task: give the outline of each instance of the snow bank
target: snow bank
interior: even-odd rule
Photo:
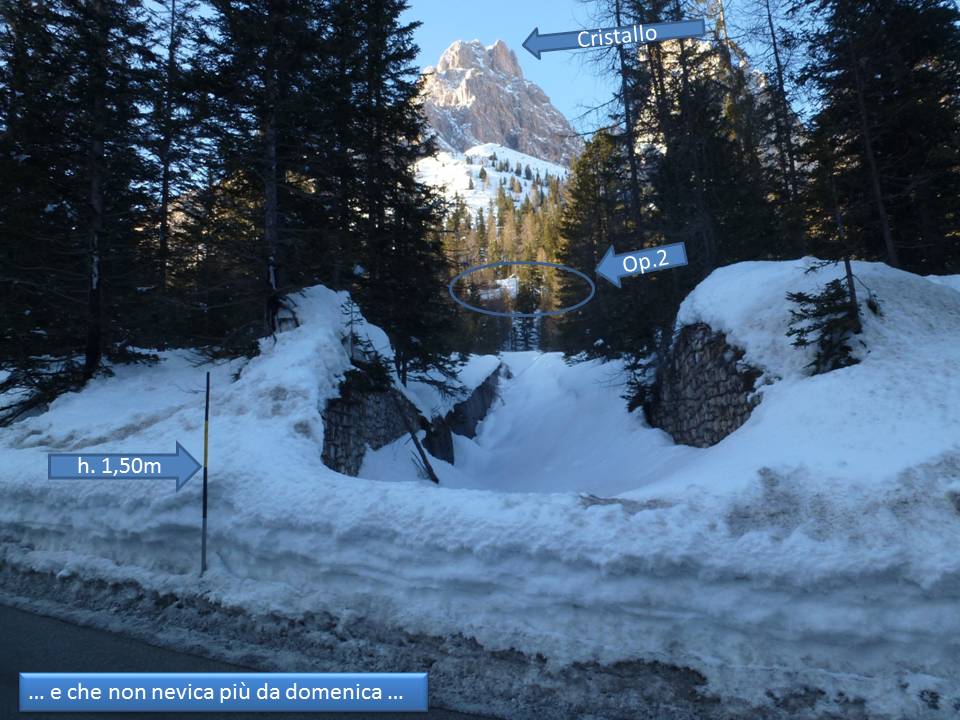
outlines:
[[[960,451],[960,295],[954,290],[881,264],[853,263],[860,294],[864,332],[852,344],[861,364],[813,377],[806,376],[814,348],[799,351],[785,334],[790,317],[786,291],[813,291],[842,273],[842,266],[805,274],[810,260],[791,262],[746,262],[716,270],[681,305],[678,324],[703,322],[726,334],[729,342],[746,350],[743,361],[763,370],[773,385],[762,388],[763,401],[744,426],[705,455],[690,471],[712,477],[707,486],[750,480],[757,468],[802,468],[827,482],[864,483],[869,487],[938,456]],[[882,316],[870,312],[864,305],[867,288],[877,296]]]
[[[931,282],[949,287],[960,292],[960,275],[956,275],[938,276],[933,275],[924,277]]]
[[[705,321],[727,333],[772,380],[758,409],[740,430],[707,451],[676,447],[621,409],[616,366],[589,364],[568,368],[556,357],[522,353],[505,357],[514,375],[475,441],[457,440],[458,467],[441,466],[444,486],[343,477],[321,466],[318,408],[348,365],[337,331],[340,296],[319,288],[306,295],[299,313],[307,320],[251,361],[215,367],[210,480],[211,572],[197,585],[199,482],[174,493],[173,484],[125,482],[47,482],[45,454],[51,450],[170,451],[177,439],[196,455],[200,451],[203,370],[174,353],[154,368],[126,368],[56,402],[47,413],[0,431],[0,531],[5,562],[76,576],[136,580],[149,589],[202,595],[213,602],[288,617],[324,612],[430,637],[471,636],[486,649],[542,653],[551,667],[641,659],[695,668],[708,678],[708,693],[761,706],[791,689],[817,688],[819,714],[863,703],[871,718],[940,717],[927,700],[935,693],[944,708],[960,702],[960,499],[960,292],[880,265],[857,263],[855,271],[880,299],[883,317],[866,314],[861,364],[814,378],[802,373],[804,358],[785,338],[785,292],[824,282],[830,272],[804,276],[801,263],[745,263],[716,271],[683,303],[682,322]],[[499,492],[525,488],[623,494],[608,499],[569,492]]]

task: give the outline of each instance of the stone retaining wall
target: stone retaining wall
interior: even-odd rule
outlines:
[[[362,373],[357,371],[349,373],[341,388],[341,397],[329,400],[323,412],[324,436],[322,459],[327,466],[344,474],[355,476],[359,473],[367,447],[378,449],[408,433],[410,428],[419,429],[421,425],[421,418],[417,408],[398,391],[391,388],[382,388],[366,382]]]
[[[682,327],[658,374],[650,399],[644,406],[647,419],[652,426],[662,428],[672,436],[676,442],[697,447],[707,447],[715,444],[737,429],[746,421],[762,397],[754,389],[762,372],[743,363],[744,350],[728,345],[725,334],[714,331],[704,323]]]
[[[355,476],[359,473],[367,447],[377,449],[407,434],[411,428],[428,430],[423,445],[433,457],[454,463],[454,455],[452,433],[474,438],[477,425],[485,417],[497,395],[497,389],[502,365],[464,400],[459,403],[445,416],[429,421],[422,417],[416,407],[397,390],[371,380],[369,376],[360,370],[350,372],[341,385],[340,397],[330,400],[323,411],[324,435],[322,459],[327,466],[344,474]]]
[[[475,437],[477,425],[484,419],[496,398],[501,374],[505,370],[502,364],[478,386],[472,392],[466,399],[456,404],[446,416],[434,419],[430,424],[423,444],[431,455],[450,463],[454,463],[453,433],[470,438]]]

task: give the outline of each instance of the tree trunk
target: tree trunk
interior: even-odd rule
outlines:
[[[278,73],[276,45],[280,42],[279,34],[280,30],[275,15],[271,15],[273,33],[269,41],[265,62],[265,93],[266,105],[263,130],[264,172],[264,236],[266,260],[266,272],[267,296],[264,320],[264,335],[270,335],[277,331],[277,318],[279,307],[278,290],[279,286],[278,269],[279,234],[277,135]]]
[[[852,40],[848,40],[851,67],[854,77],[859,120],[864,154],[870,179],[870,183],[875,203],[883,241],[887,256],[888,264],[894,267],[900,267],[896,248],[893,241],[888,214],[886,209],[872,142],[872,138],[864,95],[864,90],[857,57],[853,47]]]
[[[277,261],[279,241],[277,159],[276,117],[274,108],[269,109],[264,136],[265,142],[265,176],[264,229],[265,247],[267,256],[266,277],[268,288],[265,321],[265,334],[271,334],[277,330],[278,292],[278,272]]]
[[[176,32],[177,12],[176,0],[171,0],[170,19],[170,29],[167,60],[166,74],[160,112],[162,133],[159,155],[161,166],[160,220],[158,241],[159,259],[159,271],[158,284],[161,295],[166,293],[169,251],[169,212],[171,189],[171,160],[170,156],[173,132],[171,111],[174,77],[176,70],[176,56],[177,36]]]
[[[397,411],[402,420],[417,451],[424,470],[432,482],[439,485],[440,482],[417,435],[417,429],[410,421],[404,409],[397,396],[398,391],[391,388],[388,392],[393,401]]]
[[[947,243],[943,232],[939,230],[933,220],[930,210],[931,202],[929,188],[925,185],[916,195],[913,204],[916,209],[921,240],[923,257],[926,262],[925,273],[942,272],[946,269],[946,251]]]
[[[408,362],[406,353],[399,348],[394,351],[394,359],[395,369],[397,373],[398,379],[402,386],[406,386],[408,381]]]
[[[862,327],[859,314],[859,307],[857,297],[854,277],[852,271],[851,261],[848,254],[844,258],[845,276],[848,290],[850,310],[849,311],[852,332],[858,334],[862,331]]]
[[[90,379],[100,367],[103,352],[102,347],[103,340],[102,283],[103,279],[102,257],[103,205],[100,162],[103,157],[103,141],[97,137],[91,144],[90,155],[91,165],[90,170],[89,201],[92,215],[88,235],[89,285],[88,289],[86,342],[83,375],[85,380]]]
[[[854,276],[853,277],[850,255],[850,250],[847,245],[845,228],[840,210],[838,195],[833,176],[834,165],[831,157],[828,161],[829,183],[833,208],[833,215],[837,230],[843,249],[843,258],[849,302],[849,314],[851,322],[851,331],[858,335],[862,330]]]
[[[689,86],[690,82],[690,71],[686,50],[687,46],[684,40],[678,40],[680,49],[678,59],[681,71],[681,87],[679,105],[684,145],[691,154],[696,177],[693,182],[693,196],[702,242],[702,265],[705,275],[717,267],[719,260],[719,250],[716,231],[706,197],[705,182],[705,164],[703,156],[704,148],[698,133],[691,126],[691,114]],[[683,16],[679,2],[674,2],[678,20]]]
[[[764,0],[768,29],[770,34],[772,51],[774,59],[777,82],[776,93],[776,103],[778,122],[780,126],[781,144],[781,164],[785,177],[785,185],[787,189],[788,200],[793,201],[796,191],[796,176],[795,155],[790,124],[789,105],[787,101],[785,87],[785,74],[771,11],[770,0]]]
[[[618,48],[621,82],[621,89],[624,112],[625,129],[630,175],[630,189],[631,215],[634,222],[634,231],[638,232],[641,225],[641,206],[639,172],[636,154],[636,144],[635,129],[631,98],[628,85],[625,51],[624,47],[621,43]],[[621,5],[620,0],[615,0],[615,23],[618,28],[622,25]]]
[[[669,147],[674,132],[667,94],[662,46],[655,44],[647,47],[647,57],[659,129],[663,138],[663,145]],[[670,303],[679,303],[681,293],[678,274],[670,272]],[[681,183],[677,163],[668,162],[671,179],[674,188],[678,188]]]
[[[88,193],[90,216],[87,234],[88,238],[87,255],[89,266],[85,355],[83,374],[84,380],[90,379],[100,367],[103,354],[103,280],[103,193],[102,182],[106,112],[106,81],[108,58],[104,11],[101,2],[92,2],[92,8],[97,28],[95,39],[96,47],[93,54],[90,71],[92,91],[91,104],[91,135],[89,148],[88,167],[89,178]]]

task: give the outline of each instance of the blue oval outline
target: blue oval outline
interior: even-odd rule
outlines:
[[[581,308],[591,301],[596,293],[596,284],[588,275],[574,268],[560,264],[543,261],[499,261],[470,267],[455,276],[448,285],[448,291],[452,299],[457,303],[468,310],[496,317],[531,317],[558,316]],[[461,279],[480,270],[513,265],[527,265],[556,268],[574,274],[587,282],[590,288],[588,296],[577,304],[555,310],[528,312],[502,312],[489,310],[471,305],[457,295],[454,289],[455,284]]]

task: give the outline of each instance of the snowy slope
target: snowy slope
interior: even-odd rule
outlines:
[[[954,289],[960,292],[960,275],[944,276],[935,276],[926,276],[926,279],[937,284],[940,284]]]
[[[805,276],[801,261],[743,263],[713,272],[683,304],[680,322],[707,321],[747,351],[745,360],[765,369],[764,399],[742,429],[706,451],[679,447],[623,410],[617,365],[566,366],[558,356],[507,354],[513,375],[475,440],[457,439],[457,466],[437,462],[441,487],[416,480],[403,440],[370,456],[360,479],[343,477],[321,466],[319,408],[348,364],[338,333],[340,296],[315,288],[300,303],[301,328],[283,334],[255,360],[215,367],[211,451],[211,570],[198,587],[195,574],[199,484],[194,480],[178,494],[170,485],[129,482],[63,483],[46,481],[45,453],[53,450],[170,451],[178,440],[196,455],[200,451],[203,369],[172,353],[155,368],[128,367],[54,403],[49,412],[0,431],[0,562],[73,576],[137,582],[156,592],[198,593],[212,603],[294,618],[323,612],[425,636],[474,638],[484,649],[541,653],[552,667],[646,659],[694,668],[707,677],[707,691],[726,701],[765,706],[790,691],[812,688],[819,704],[802,718],[855,706],[874,718],[941,718],[928,699],[947,709],[960,700],[960,396],[960,292],[882,265],[856,263],[856,273],[879,297],[884,316],[866,315],[861,364],[814,378],[803,374],[804,357],[785,338],[786,292],[825,283],[832,270]],[[367,326],[375,345],[385,340]]]
[[[474,146],[463,153],[440,151],[433,157],[422,159],[417,166],[418,179],[441,191],[447,199],[453,201],[459,196],[472,211],[480,209],[487,211],[490,202],[495,200],[502,181],[506,182],[505,191],[509,193],[517,206],[527,197],[533,188],[533,182],[513,172],[518,162],[524,170],[528,165],[534,177],[541,177],[544,194],[548,192],[546,181],[548,177],[566,178],[569,171],[563,167],[493,143]],[[508,161],[511,169],[508,173],[496,170],[499,161]],[[521,186],[521,193],[510,193],[510,183],[515,178]],[[486,183],[480,178],[481,167],[487,175]],[[469,188],[472,180],[473,189]]]

